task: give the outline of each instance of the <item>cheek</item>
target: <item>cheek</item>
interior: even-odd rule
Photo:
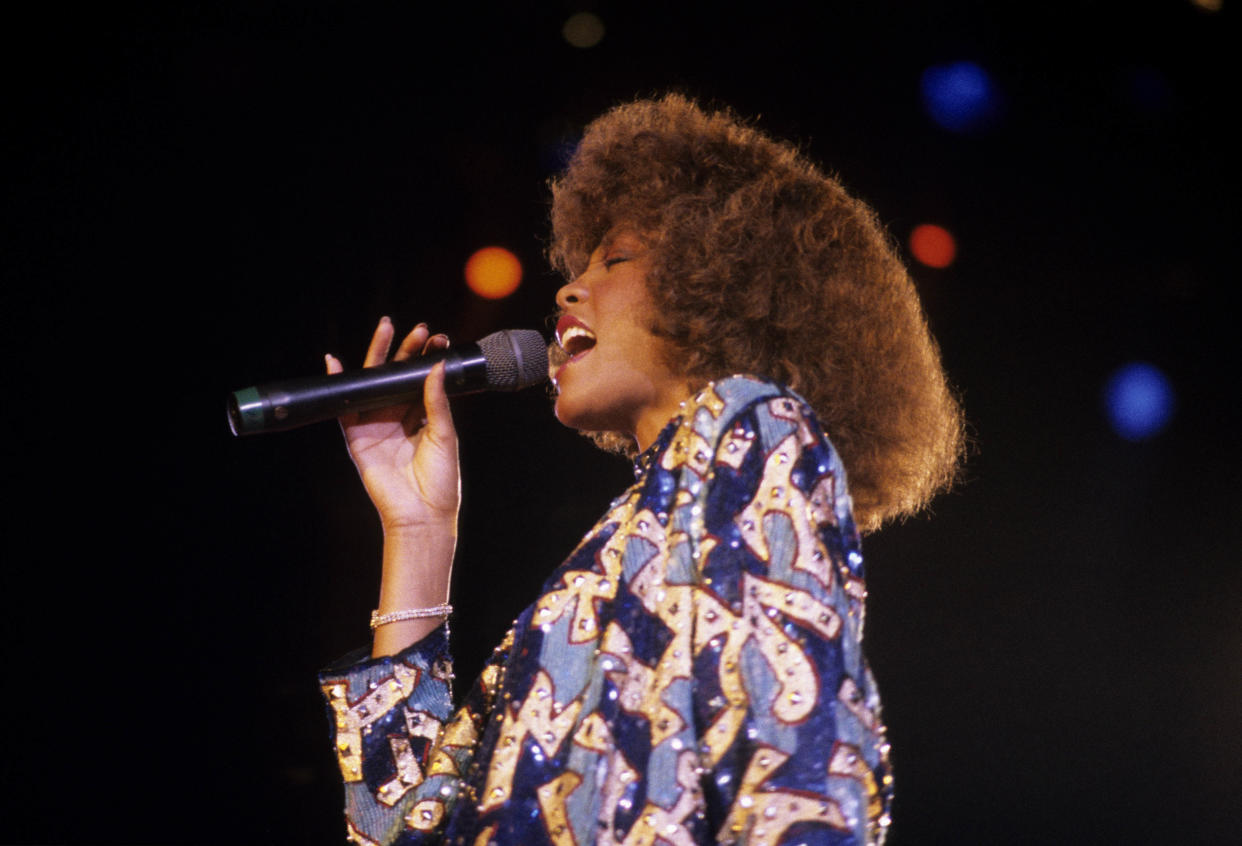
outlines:
[[[677,372],[677,355],[673,348],[662,338],[647,331],[642,356],[643,368],[646,372],[657,375],[662,378],[672,378]]]

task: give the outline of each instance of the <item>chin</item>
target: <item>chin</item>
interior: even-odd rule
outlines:
[[[559,422],[568,427],[581,430],[589,430],[589,415],[584,415],[582,409],[576,407],[572,400],[567,400],[564,394],[558,394],[554,407],[554,414]]]
[[[589,405],[581,401],[575,402],[572,396],[568,397],[562,393],[557,396],[554,408],[554,413],[559,422],[568,427],[584,432],[601,432],[614,431],[624,428],[609,420],[607,415],[593,413]]]

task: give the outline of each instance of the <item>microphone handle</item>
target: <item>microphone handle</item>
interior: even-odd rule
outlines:
[[[445,389],[450,396],[488,390],[487,361],[478,344],[469,344],[441,353],[337,374],[280,381],[242,389],[229,394],[227,406],[230,428],[235,436],[283,431],[352,413],[369,411],[409,401],[420,401],[424,382],[434,365],[440,361],[445,361]]]

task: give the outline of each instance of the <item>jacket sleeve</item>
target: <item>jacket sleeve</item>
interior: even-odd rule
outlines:
[[[499,646],[459,710],[452,712],[452,666],[446,628],[440,629],[397,655],[373,660],[355,652],[320,673],[319,682],[329,708],[333,745],[344,782],[346,825],[348,840],[361,844],[437,844],[454,805],[463,792],[462,775],[474,755],[484,718],[492,703],[512,634]]]
[[[691,510],[683,521],[694,560],[694,712],[705,810],[717,843],[869,843],[881,841],[887,824],[888,763],[876,689],[861,652],[865,590],[861,559],[843,468],[810,409],[798,398],[786,392],[764,397],[721,419],[711,438],[683,448],[685,455],[701,455],[699,466],[682,468],[682,500]]]

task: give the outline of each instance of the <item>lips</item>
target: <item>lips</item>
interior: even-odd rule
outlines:
[[[596,336],[589,327],[576,317],[566,314],[559,319],[556,326],[556,335],[558,344],[569,356],[571,361],[576,360],[593,348],[596,342]]]

